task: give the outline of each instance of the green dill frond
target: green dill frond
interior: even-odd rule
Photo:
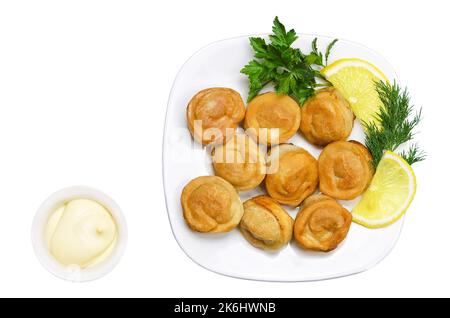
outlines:
[[[395,82],[391,84],[380,81],[375,83],[376,90],[382,103],[380,110],[376,115],[379,125],[374,122],[368,123],[363,123],[366,131],[365,144],[372,154],[374,167],[376,167],[381,159],[385,150],[395,151],[401,145],[413,139],[414,135],[414,130],[421,120],[422,116],[421,109],[413,115],[413,106],[410,102],[410,98],[407,89],[403,89]],[[420,161],[425,160],[425,153],[418,148],[417,143],[405,151],[400,154],[410,164]]]
[[[400,156],[411,165],[417,162],[418,162],[422,161],[426,159],[426,155],[424,151],[420,150],[417,144],[414,144],[407,150],[400,153]]]

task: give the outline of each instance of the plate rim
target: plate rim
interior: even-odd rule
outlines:
[[[244,38],[259,36],[268,36],[270,33],[261,33],[259,34],[254,34],[237,36],[214,41],[207,44],[201,47],[197,50],[181,65],[176,74],[171,87],[166,107],[162,144],[162,174],[164,195],[166,211],[171,231],[174,239],[179,247],[188,258],[194,263],[200,267],[210,272],[223,276],[242,280],[277,283],[292,283],[309,282],[329,280],[341,278],[363,273],[376,266],[384,260],[390,254],[397,244],[403,230],[405,219],[405,214],[396,222],[401,222],[399,229],[395,238],[380,257],[369,263],[355,270],[344,271],[340,273],[319,276],[315,276],[305,279],[273,279],[261,277],[251,277],[217,270],[208,267],[198,261],[186,251],[176,233],[173,226],[169,209],[168,200],[166,192],[167,186],[165,173],[166,169],[165,158],[165,148],[167,135],[168,117],[169,107],[173,97],[175,86],[182,71],[189,62],[202,51],[219,43]],[[391,69],[396,81],[399,82],[397,73],[390,62],[379,52],[360,43],[350,40],[339,38],[339,41],[345,42],[360,47],[377,55],[384,60]],[[315,37],[323,39],[333,39],[335,37],[309,33],[298,33],[299,39],[303,36]]]

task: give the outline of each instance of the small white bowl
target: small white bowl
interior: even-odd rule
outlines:
[[[60,278],[73,282],[84,282],[97,279],[105,275],[109,272],[116,266],[123,254],[126,246],[128,235],[126,221],[119,206],[107,195],[93,188],[82,186],[73,186],[61,190],[53,194],[41,205],[36,214],[33,222],[31,234],[32,242],[36,256],[44,267],[51,273]],[[65,266],[57,261],[49,252],[45,239],[45,228],[50,215],[59,207],[72,200],[82,198],[96,201],[104,206],[111,214],[115,220],[118,230],[118,237],[115,249],[105,260],[91,267],[83,268],[76,266]]]

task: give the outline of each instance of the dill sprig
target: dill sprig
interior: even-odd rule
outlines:
[[[422,161],[425,160],[426,156],[425,152],[419,149],[417,144],[415,144],[411,146],[406,150],[401,152],[400,154],[410,165],[416,162]]]
[[[398,147],[404,143],[412,140],[415,134],[414,129],[422,119],[421,109],[413,115],[413,107],[410,103],[410,98],[407,89],[403,89],[395,82],[391,84],[380,81],[375,83],[377,92],[382,103],[380,110],[376,115],[374,121],[364,124],[366,132],[365,143],[372,154],[374,167],[376,168],[382,157],[385,150],[395,151]],[[420,150],[417,144],[413,144],[406,150],[399,154],[410,164],[424,160],[426,156],[424,152]]]

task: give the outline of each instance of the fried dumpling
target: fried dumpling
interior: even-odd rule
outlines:
[[[195,231],[212,233],[227,232],[238,226],[243,214],[243,205],[236,191],[230,183],[220,177],[214,176],[202,176],[192,180],[184,187],[181,197],[181,202],[183,210],[183,215],[189,227]]]
[[[355,198],[366,190],[373,176],[374,172],[371,154],[367,148],[358,142],[354,141],[338,141],[330,144],[324,148],[318,159],[319,165],[320,191],[325,194],[337,199],[346,200],[350,200]]]
[[[268,169],[265,183],[268,194],[274,199],[280,203],[292,206],[297,206],[307,197],[314,193],[319,183],[318,170],[318,165],[317,161],[310,153],[303,149],[291,144],[283,144],[271,149],[268,161]]]
[[[311,250],[327,252],[336,248],[346,237],[350,227],[352,219],[351,213],[342,206],[335,200],[324,195],[313,195],[305,200],[304,206],[297,215],[294,225],[294,238],[299,245],[307,250]]]
[[[266,172],[265,154],[259,148],[255,141],[250,137],[244,134],[236,134],[225,144],[217,147],[213,149],[212,154],[213,167],[216,175],[228,181],[239,191],[246,191],[257,187],[264,179]]]
[[[258,95],[248,104],[244,124],[248,134],[256,138],[260,144],[273,145],[285,142],[295,134],[299,130],[301,115],[300,108],[296,101],[287,95],[279,95],[273,92]]]
[[[205,145],[218,140],[225,141],[228,136],[233,134],[235,129],[245,116],[245,105],[239,93],[232,89],[228,88],[208,88],[199,92],[192,98],[187,107],[187,117],[188,127],[191,134],[196,141]]]
[[[266,250],[277,250],[283,247],[291,240],[294,220],[292,218],[275,200],[267,196],[258,196],[244,202],[244,214],[240,223],[240,229],[243,235],[253,246]]]
[[[349,103],[345,99],[336,88],[327,88],[319,91],[313,96],[306,101],[301,110],[301,119],[300,130],[309,142],[316,145],[324,146],[334,141],[346,140],[350,134],[352,130],[355,117]]]

